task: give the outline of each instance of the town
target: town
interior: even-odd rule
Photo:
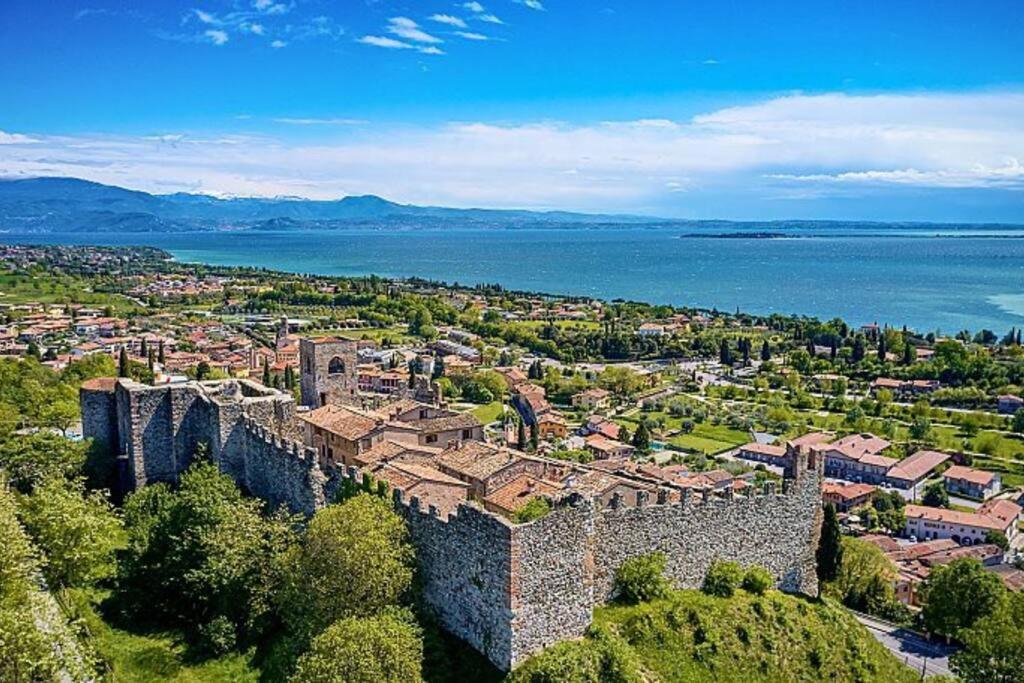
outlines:
[[[418,548],[451,546],[442,559],[421,560],[427,599],[445,627],[506,671],[559,640],[583,635],[594,607],[613,597],[616,566],[631,556],[672,549],[665,573],[681,587],[697,588],[716,559],[765,566],[783,590],[818,595],[813,566],[823,504],[826,523],[881,558],[878,596],[839,596],[851,609],[910,625],[926,607],[928,578],[938,568],[971,559],[1013,593],[1024,589],[1024,354],[1020,330],[964,332],[948,337],[885,326],[656,306],[408,280],[321,277],[178,263],[154,249],[0,246],[0,355],[60,374],[84,363],[108,370],[73,387],[43,392],[31,413],[0,402],[0,428],[13,435],[41,430],[105,446],[112,461],[108,480],[115,501],[156,482],[177,482],[202,450],[248,493],[309,516],[351,487],[394,492]],[[473,597],[449,581],[504,553],[515,594],[543,594],[504,614],[509,597],[483,588]],[[564,555],[562,569],[588,591],[585,597],[513,560],[525,548],[552,553],[557,546]],[[690,528],[651,511],[661,507],[694,510]],[[533,611],[560,615],[546,628],[516,617]],[[589,533],[596,558],[584,562],[575,540]],[[735,508],[691,508],[714,501],[749,501],[751,507]],[[646,544],[623,542],[640,523],[648,525]],[[678,539],[683,535],[705,539],[700,553]],[[489,614],[484,625],[465,616],[475,610]]]

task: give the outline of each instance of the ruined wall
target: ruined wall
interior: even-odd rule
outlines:
[[[243,428],[245,441],[244,475],[236,479],[249,493],[268,502],[271,507],[285,506],[294,512],[299,512],[311,515],[318,509],[325,506],[328,500],[325,491],[326,477],[318,465],[315,451],[297,442],[282,439],[256,422],[247,419]]]
[[[116,450],[119,443],[117,424],[117,405],[113,389],[107,390],[94,390],[82,389],[79,396],[83,428],[83,438],[94,440],[100,448],[106,448],[112,451]]]
[[[485,512],[474,504],[463,504],[450,516],[443,518],[435,508],[421,509],[419,499],[414,497],[405,502],[400,491],[395,491],[396,506],[408,522],[411,540],[417,552],[417,562],[424,598],[446,630],[461,638],[486,656],[496,665],[507,670],[514,663],[511,602],[512,590],[512,524],[503,518]]]
[[[630,557],[660,551],[667,555],[667,574],[680,588],[699,588],[710,565],[716,559],[735,561],[743,565],[760,564],[771,572],[782,590],[816,596],[818,592],[814,555],[820,526],[820,473],[805,470],[800,479],[787,486],[785,494],[776,493],[774,484],[769,483],[767,492],[748,489],[749,494],[725,497],[686,495],[682,503],[614,507],[598,511],[594,520],[594,603],[605,602],[612,594],[615,571]]]
[[[512,655],[505,667],[515,666],[530,655],[558,641],[581,636],[590,623],[594,603],[592,553],[594,509],[592,501],[575,495],[543,518],[512,528]]]

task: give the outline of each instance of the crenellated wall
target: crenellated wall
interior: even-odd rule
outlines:
[[[590,622],[592,609],[612,597],[614,574],[627,558],[658,551],[667,554],[667,573],[679,587],[698,587],[711,563],[718,558],[767,567],[782,590],[818,595],[813,559],[821,523],[821,462],[805,454],[795,454],[781,492],[774,483],[735,496],[730,488],[721,495],[684,493],[682,501],[670,502],[664,492],[653,499],[641,491],[630,504],[616,495],[606,507],[600,500],[569,491],[554,502],[553,510],[541,519],[518,525],[469,501],[447,516],[396,489],[393,493],[396,509],[406,520],[416,555],[424,598],[445,628],[487,656],[496,666],[508,670],[549,644],[582,635]],[[319,463],[314,450],[280,436],[296,410],[290,397],[250,383],[190,383],[168,387],[148,387],[120,379],[113,391],[82,390],[82,408],[86,434],[117,440],[129,490],[153,481],[174,480],[188,465],[199,443],[209,444],[211,458],[251,494],[308,515],[333,501],[344,478],[362,479],[355,467],[344,473],[328,463]]]

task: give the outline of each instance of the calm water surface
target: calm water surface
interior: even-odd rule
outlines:
[[[933,231],[895,230],[884,235],[817,232],[812,236],[789,239],[770,239],[681,237],[688,229],[668,228],[606,227],[602,228],[484,229],[382,231],[371,229],[277,233],[240,233],[40,235],[0,234],[0,242],[129,245],[151,245],[166,249],[180,260],[225,265],[259,266],[288,271],[340,275],[416,276],[465,284],[498,283],[510,288],[749,311],[809,314],[824,318],[839,316],[855,324],[875,321],[924,330],[994,329],[1001,334],[1013,326],[1024,325],[1024,241],[1021,234],[944,234]]]

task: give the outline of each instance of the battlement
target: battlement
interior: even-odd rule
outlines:
[[[629,499],[614,494],[607,500],[569,487],[550,496],[552,510],[539,519],[519,525],[469,499],[447,511],[398,487],[388,493],[395,509],[405,520],[415,552],[425,600],[445,628],[483,653],[498,667],[508,670],[535,652],[558,641],[584,634],[594,607],[614,597],[614,573],[629,558],[657,551],[667,555],[666,575],[679,587],[698,587],[715,558],[766,566],[782,590],[818,594],[813,558],[820,527],[822,464],[814,454],[795,454],[781,486],[772,480],[740,491],[675,489],[646,482]],[[369,474],[354,467],[342,468],[320,458],[315,450],[287,436],[295,405],[290,397],[264,388],[255,391],[244,382],[194,383],[155,387],[119,380],[82,388],[81,399],[85,435],[107,441],[123,466],[126,491],[154,481],[173,481],[190,464],[199,444],[206,444],[212,461],[249,493],[266,501],[271,508],[282,506],[309,515],[335,500],[340,488],[363,488]]]

